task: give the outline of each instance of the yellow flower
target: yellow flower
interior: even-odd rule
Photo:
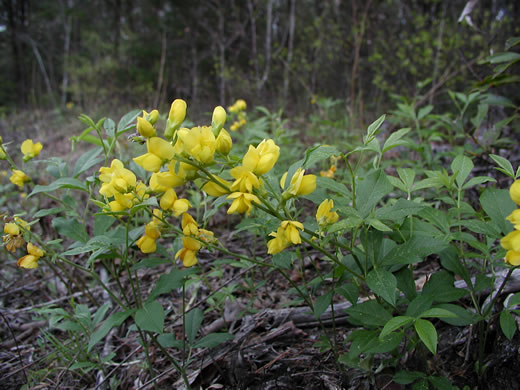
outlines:
[[[286,198],[293,196],[302,196],[307,195],[313,192],[316,188],[316,176],[311,174],[312,175],[304,175],[305,170],[301,168],[298,168],[292,177],[289,186],[283,195]],[[282,177],[280,181],[281,188],[285,190],[285,184],[288,172],[286,172]]]
[[[11,235],[19,235],[21,232],[19,227],[16,223],[10,222],[11,223],[6,223],[4,226],[4,233]]]
[[[104,196],[111,197],[115,195],[115,193],[121,193],[128,192],[132,188],[136,186],[136,177],[133,172],[125,168],[122,162],[117,159],[113,159],[110,167],[101,167],[99,170],[100,173],[99,178],[102,183],[99,193]]]
[[[212,243],[217,241],[214,237],[214,233],[211,231],[204,229],[199,229],[199,236],[198,236],[201,241],[208,243]]]
[[[38,260],[45,255],[44,251],[31,243],[27,243],[27,250],[28,254],[19,259],[17,263],[19,267],[24,268],[32,269],[38,267]]]
[[[502,238],[500,242],[502,247],[507,250],[512,250],[516,252],[520,252],[520,231],[518,230],[513,230],[515,231],[511,232],[504,237]]]
[[[181,225],[183,230],[183,234],[186,236],[198,236],[199,232],[198,225],[197,223],[190,214],[186,213],[184,213],[182,217]]]
[[[334,206],[333,200],[325,199],[319,206],[316,215],[316,220],[320,226],[324,226],[329,225],[335,223],[339,219],[339,215],[335,212],[331,212],[331,210]]]
[[[21,218],[15,217],[15,222],[9,222],[4,225],[4,233],[6,234],[1,237],[7,250],[11,252],[14,252],[25,244],[25,241],[23,237],[22,230],[20,226],[26,229],[26,230],[30,230],[30,226],[28,226],[26,221],[22,220]]]
[[[520,180],[515,180],[511,186],[509,190],[511,199],[518,205],[520,205]]]
[[[147,149],[148,153],[134,158],[135,162],[146,170],[152,172],[158,172],[163,164],[168,161],[172,159],[174,155],[174,149],[172,145],[167,141],[161,138],[157,137],[152,137],[147,140]]]
[[[234,192],[227,197],[227,199],[234,199],[231,205],[227,211],[227,214],[231,214],[236,212],[241,213],[247,212],[247,215],[249,215],[252,209],[252,203],[254,202],[260,205],[260,201],[257,196],[249,193],[238,192]]]
[[[226,121],[226,113],[225,109],[221,106],[216,106],[213,112],[212,119],[212,127],[214,134],[218,134],[218,132],[224,125]]]
[[[520,209],[515,209],[517,210],[514,210],[512,214],[505,218],[508,220],[513,224],[515,229],[518,230],[520,230]]]
[[[272,139],[266,140],[264,139],[256,148],[250,145],[248,151],[245,155],[242,163],[245,168],[258,175],[263,175],[272,169],[279,157],[280,153],[280,148],[276,145]]]
[[[21,151],[24,155],[23,160],[27,161],[39,155],[39,154],[43,147],[43,145],[39,142],[35,144],[33,143],[32,139],[27,139],[22,143],[21,147]]]
[[[160,231],[156,223],[153,221],[148,223],[145,227],[145,233],[136,243],[140,250],[144,253],[152,253],[156,251],[156,239],[160,237]]]
[[[224,155],[228,155],[231,150],[232,146],[232,139],[229,133],[224,129],[222,129],[216,139],[216,150],[220,153]]]
[[[293,244],[300,244],[301,242],[301,238],[298,229],[303,231],[305,226],[301,223],[297,221],[283,221],[280,226],[282,229],[288,242],[292,243]]]
[[[505,261],[510,264],[514,266],[516,266],[520,265],[520,251],[516,251],[510,250],[506,252]]]
[[[173,137],[174,132],[178,129],[184,120],[186,116],[187,105],[185,101],[181,99],[177,99],[172,102],[167,121],[165,132],[165,137],[169,139],[169,138]]]
[[[180,258],[183,262],[184,267],[192,267],[198,263],[196,256],[197,252],[201,247],[201,243],[197,240],[191,237],[183,237],[182,240],[183,244],[183,248],[176,253],[175,258]]]
[[[172,210],[175,217],[177,217],[188,210],[191,205],[187,199],[178,199],[175,191],[173,188],[169,188],[163,195],[160,200],[160,207],[164,210]]]
[[[335,173],[337,169],[335,165],[333,165],[326,171],[320,171],[320,176],[325,177],[333,178]]]
[[[222,196],[229,193],[229,191],[230,190],[226,190],[226,186],[229,189],[231,185],[231,183],[223,179],[216,176],[212,176],[217,180],[224,185],[222,186],[212,181],[207,182],[202,188],[202,190],[208,194],[208,195],[217,197]]]
[[[228,109],[230,112],[237,113],[241,111],[244,111],[247,107],[246,101],[242,99],[238,99],[232,106],[228,107]]]
[[[177,187],[182,185],[186,182],[183,177],[178,175],[173,174],[170,170],[167,172],[156,172],[151,175],[149,183],[150,189],[155,192],[164,192],[169,189]]]
[[[114,212],[118,212],[123,211],[127,209],[130,209],[134,204],[134,194],[130,193],[123,194],[116,192],[114,194],[115,200],[109,202],[109,206],[111,211]]]
[[[193,127],[189,132],[187,132],[180,134],[181,140],[184,148],[184,152],[198,161],[203,164],[208,164],[212,162],[216,147],[216,139],[210,127],[206,126]]]
[[[150,137],[154,137],[156,135],[156,131],[152,124],[149,121],[142,117],[138,117],[137,120],[137,129],[140,135],[141,135],[148,138]]]
[[[23,189],[24,185],[24,183],[29,181],[31,180],[23,171],[15,169],[12,169],[12,174],[9,179],[14,185],[16,185],[21,189]]]
[[[237,166],[239,167],[232,168],[229,172],[232,177],[236,179],[231,186],[231,191],[247,192],[251,193],[254,188],[260,188],[261,183],[257,176],[252,172],[248,169],[242,166]]]
[[[285,233],[281,225],[277,230],[277,232],[270,233],[270,236],[275,237],[269,241],[267,245],[268,247],[268,254],[274,255],[281,252],[289,246],[289,243],[286,238]]]

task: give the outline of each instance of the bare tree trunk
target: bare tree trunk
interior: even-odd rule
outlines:
[[[61,98],[61,105],[65,105],[67,98],[67,91],[69,78],[68,65],[70,50],[71,31],[72,21],[72,16],[70,12],[73,6],[73,0],[67,0],[67,4],[65,12],[66,16],[66,20],[64,26],[64,45],[63,66],[63,70]]]
[[[253,4],[252,0],[248,0],[247,3],[249,14],[250,21],[251,25],[251,55],[250,57],[254,67],[255,82],[259,77],[259,68],[257,52],[257,45],[256,22],[256,18]]]
[[[219,55],[220,78],[219,89],[219,105],[225,105],[226,76],[225,73],[226,69],[225,48],[225,34],[224,25],[225,21],[223,12],[221,6],[218,9],[218,25],[219,35],[217,45],[218,45]]]
[[[199,84],[198,69],[198,61],[199,63],[197,48],[194,46],[191,47],[192,67],[191,71],[192,75],[192,89],[191,93],[192,95],[192,101],[194,106],[197,106],[198,102],[198,88]]]
[[[265,64],[262,78],[257,83],[257,92],[260,92],[267,80],[269,75],[271,58],[272,34],[272,16],[273,0],[268,0],[267,4],[266,27],[265,50]]]
[[[158,106],[163,84],[165,64],[166,60],[167,42],[166,32],[163,32],[161,42],[161,53],[159,73],[158,78],[156,92],[152,107],[154,108],[158,107]]]
[[[433,74],[432,78],[431,85],[435,85],[436,80],[438,75],[438,71],[441,49],[442,51],[442,42],[444,30],[445,21],[445,17],[447,6],[447,2],[443,2],[442,13],[437,40],[437,47],[435,56]],[[434,94],[431,94],[429,100],[429,104],[433,104]]]
[[[284,75],[284,81],[283,94],[284,102],[287,103],[289,88],[289,75],[290,67],[292,62],[293,50],[294,35],[295,23],[295,0],[290,0],[289,23],[288,51],[287,56],[287,60],[285,64]]]
[[[58,107],[55,98],[51,83],[47,73],[45,65],[36,44],[29,36],[22,37],[31,45],[33,52],[39,66],[49,97],[54,107],[56,108]]]

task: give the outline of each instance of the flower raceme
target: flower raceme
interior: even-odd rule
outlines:
[[[27,161],[39,155],[43,147],[43,145],[39,142],[35,144],[34,144],[32,139],[27,139],[22,143],[21,147],[21,151],[23,154],[23,161]]]
[[[237,166],[229,171],[230,174],[235,180],[231,186],[231,191],[235,191],[251,193],[255,188],[259,188],[261,185],[259,178],[250,170],[243,166]]]
[[[309,175],[304,175],[305,170],[301,168],[298,168],[293,175],[290,181],[289,185],[287,189],[285,189],[288,172],[285,172],[280,181],[281,188],[285,190],[283,196],[285,199],[289,198],[293,196],[301,196],[308,195],[313,192],[316,188],[316,176],[311,174]]]
[[[227,214],[240,213],[247,213],[248,216],[252,210],[253,204],[254,203],[260,204],[260,201],[257,196],[250,193],[238,192],[232,192],[226,199],[234,199],[231,205],[227,211]]]
[[[235,102],[232,106],[228,107],[228,111],[232,112],[233,113],[238,113],[247,109],[247,105],[244,99],[239,99],[235,101]]]
[[[160,200],[160,207],[164,210],[171,210],[176,218],[177,217],[188,210],[191,205],[187,199],[178,199],[175,189],[171,188],[164,192],[164,193]]]
[[[45,251],[36,246],[31,243],[27,243],[27,250],[28,254],[19,259],[17,263],[19,267],[23,268],[32,269],[38,267],[38,260],[45,255]]]
[[[113,159],[110,167],[101,167],[99,170],[100,174],[98,179],[103,183],[99,191],[102,196],[113,197],[117,193],[125,193],[135,186],[137,181],[134,173],[128,169],[124,168],[123,163],[117,159]]]
[[[520,266],[520,208],[512,212],[506,219],[512,223],[515,229],[502,238],[500,242],[502,247],[507,250],[505,258],[506,262],[514,266]],[[515,180],[509,189],[510,197],[516,204],[520,205],[520,180]]]
[[[193,127],[189,132],[185,132],[179,135],[183,145],[184,152],[199,162],[205,165],[212,162],[216,148],[216,139],[210,127],[206,126]]]

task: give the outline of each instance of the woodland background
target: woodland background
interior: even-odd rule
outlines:
[[[190,104],[190,115],[210,111],[215,104],[228,105],[238,98],[243,98],[253,106],[281,107],[291,113],[308,111],[313,97],[324,96],[341,100],[348,113],[362,125],[394,105],[397,96],[409,99],[421,97],[441,109],[443,104],[450,105],[445,89],[460,90],[490,74],[487,66],[478,66],[478,60],[502,49],[506,39],[519,33],[520,2],[497,0],[466,1],[426,0],[165,0],[2,0],[0,15],[0,90],[0,113],[4,115],[26,109],[55,109],[66,111],[65,107],[92,114],[116,110],[119,115],[127,108],[167,108],[174,98],[183,98]],[[469,20],[458,22],[465,5],[474,5]]]

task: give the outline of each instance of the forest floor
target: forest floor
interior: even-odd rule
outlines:
[[[349,351],[348,335],[356,328],[343,320],[341,309],[335,313],[338,320],[335,326],[315,321],[303,309],[288,306],[289,301],[297,297],[288,295],[289,285],[278,273],[255,268],[246,270],[227,264],[221,264],[222,276],[194,291],[186,291],[195,297],[190,308],[211,309],[208,298],[220,290],[232,286],[235,300],[222,302],[221,312],[213,310],[205,314],[201,334],[229,331],[235,338],[213,349],[196,350],[187,371],[193,389],[347,389],[351,390],[382,389],[394,390],[412,388],[393,381],[394,373],[401,370],[416,371],[447,378],[461,389],[466,385],[471,389],[520,389],[520,337],[517,331],[512,341],[507,340],[499,329],[497,317],[490,324],[485,346],[485,371],[479,379],[475,373],[475,365],[478,349],[477,330],[471,326],[457,327],[439,322],[435,323],[439,336],[438,354],[433,355],[420,346],[402,351],[400,355],[381,354],[361,365],[367,370],[349,367],[338,362],[332,350],[321,351],[318,343],[323,334],[335,339],[338,356]],[[14,258],[2,250],[0,279],[0,389],[16,389],[37,377],[40,383],[32,388],[81,389],[119,388],[124,389],[163,389],[184,388],[179,375],[160,350],[151,348],[148,352],[153,373],[145,368],[145,352],[137,336],[124,325],[111,332],[104,342],[103,353],[114,352],[113,361],[121,364],[108,366],[106,370],[70,371],[70,366],[75,362],[73,354],[68,361],[55,352],[59,346],[70,342],[66,332],[49,328],[49,324],[36,310],[53,305],[68,307],[69,302],[90,304],[85,294],[79,291],[72,295],[50,270],[41,267],[35,272],[19,271]],[[212,229],[225,247],[246,254],[255,248],[252,237],[235,235],[224,222],[219,224],[217,213]],[[182,334],[182,323],[178,315],[183,293],[176,290],[160,297],[163,307],[172,309],[167,319],[167,332]],[[171,264],[138,270],[143,294],[150,292],[159,276],[170,270]],[[46,144],[53,145],[53,152],[66,154],[71,150],[66,132],[55,133],[49,128],[36,130],[47,137]],[[329,264],[309,249],[308,256],[318,265],[318,269],[309,262],[303,264],[303,276],[309,281],[328,270]],[[213,253],[201,250],[198,263],[206,273],[221,259]],[[418,280],[441,267],[433,255],[416,270]],[[31,136],[31,129],[21,129],[15,132],[17,142]],[[90,292],[94,298],[102,302],[106,299],[101,290],[91,287]],[[172,350],[173,357],[182,362],[186,355],[183,351]],[[44,332],[59,344],[51,349]],[[6,122],[0,125],[0,134],[6,139]],[[302,276],[295,272],[290,276],[296,280]],[[345,302],[337,301],[334,305],[341,306]]]

